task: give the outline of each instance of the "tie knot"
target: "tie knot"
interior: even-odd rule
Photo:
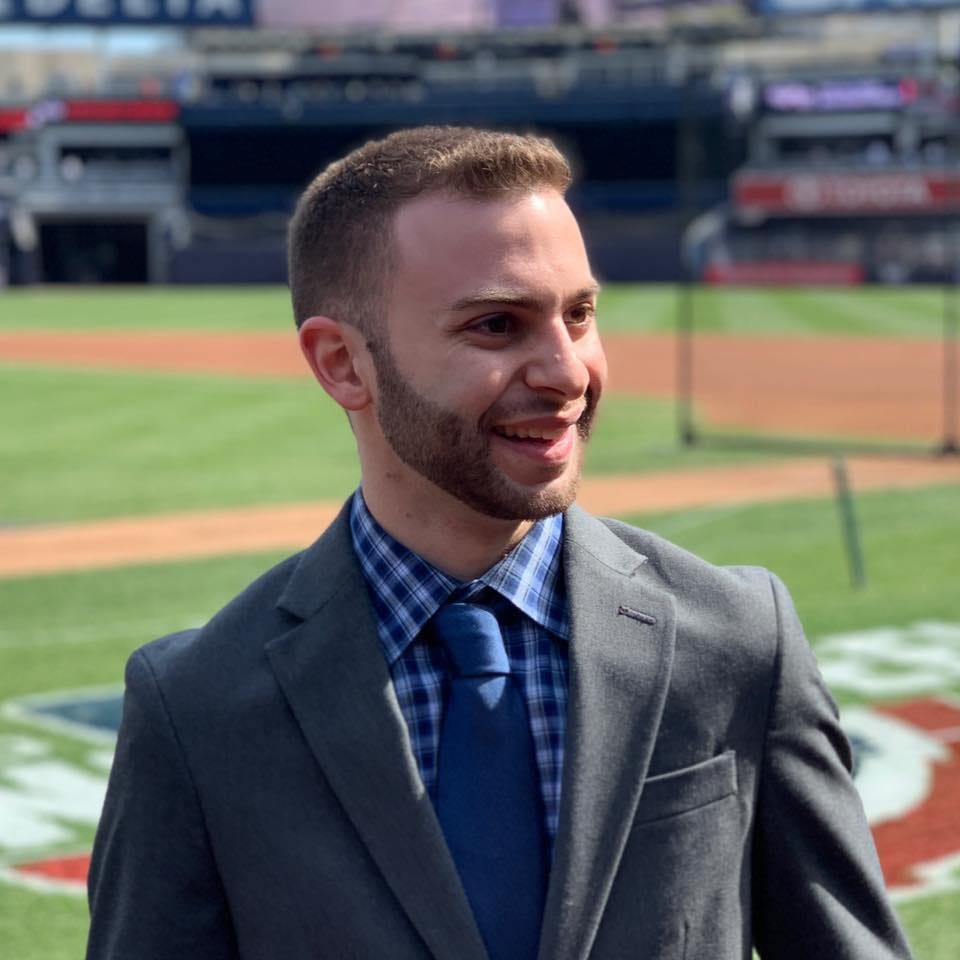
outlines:
[[[481,605],[469,603],[448,603],[440,608],[435,615],[433,623],[436,636],[444,646],[454,670],[459,676],[509,675],[510,667],[498,621],[492,610]]]

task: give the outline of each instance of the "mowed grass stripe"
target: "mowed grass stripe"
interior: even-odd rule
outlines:
[[[0,329],[105,330],[211,330],[236,331],[267,330],[288,331],[295,336],[288,290],[282,286],[250,286],[165,287],[161,286],[126,287],[75,287],[60,289],[13,288],[0,292]]]
[[[745,333],[759,335],[801,335],[821,332],[815,316],[806,309],[799,308],[792,290],[760,289],[732,289],[700,289],[695,294],[696,312],[694,322],[696,331],[720,333]]]
[[[937,337],[941,334],[944,292],[936,287],[888,288],[872,287],[850,288],[770,288],[694,287],[691,294],[695,330],[699,332],[772,336],[886,336]],[[645,287],[625,285],[605,289],[599,307],[601,329],[613,332],[671,332],[676,329],[679,291],[673,287]]]
[[[153,287],[131,288],[12,289],[0,293],[0,330],[199,330],[231,332],[269,330],[294,334],[288,290],[281,286],[243,287]],[[694,292],[696,329],[708,332],[777,335],[882,335],[936,337],[941,333],[944,292],[940,287],[782,288],[734,288],[698,287]],[[676,329],[678,288],[672,285],[611,284],[602,292],[599,307],[601,329],[616,332],[670,332]]]
[[[698,290],[695,295],[697,304],[696,329],[722,333],[750,333],[760,335],[797,335],[832,336],[845,335],[936,336],[939,332],[941,292],[932,288],[924,290],[922,296],[910,295],[905,299],[902,290],[885,288],[770,288],[763,290],[716,288]]]
[[[676,327],[677,291],[673,285],[646,285],[610,284],[603,288],[598,303],[598,315],[601,334],[606,331],[622,333],[634,332],[643,333],[672,331]]]
[[[122,683],[124,660],[135,647],[165,633],[204,623],[214,612],[284,554],[272,552],[172,564],[160,564],[29,578],[18,582],[0,581],[0,607],[4,612],[0,636],[0,699],[62,688]]]
[[[795,304],[802,308],[825,336],[840,327],[866,335],[888,334],[894,336],[937,337],[942,331],[945,294],[941,290],[931,288],[911,295],[909,291],[893,291],[883,288],[868,288],[855,291],[837,291],[832,294],[825,291],[803,290],[793,291]]]
[[[0,462],[5,480],[0,506],[0,522],[46,522],[249,503],[341,497],[352,489],[358,478],[353,439],[344,416],[311,381],[260,381],[172,374],[99,373],[40,369],[5,369],[0,374],[0,408],[18,411],[14,427],[0,433]]]

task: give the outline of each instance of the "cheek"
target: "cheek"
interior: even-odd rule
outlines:
[[[510,387],[511,378],[507,369],[501,364],[482,356],[471,360],[470,364],[456,367],[452,365],[439,373],[438,377],[448,381],[451,394],[459,397],[462,404],[481,409],[495,404]]]
[[[432,385],[425,388],[424,395],[440,408],[466,422],[473,424],[481,423],[485,418],[492,415],[503,402],[505,391],[498,386],[495,378],[486,378],[482,380],[462,372],[456,373],[451,370],[437,370]]]

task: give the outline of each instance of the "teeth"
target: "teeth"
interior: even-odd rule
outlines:
[[[548,430],[542,430],[503,426],[496,429],[499,434],[508,438],[529,439],[536,439],[552,441],[560,438],[567,428]]]

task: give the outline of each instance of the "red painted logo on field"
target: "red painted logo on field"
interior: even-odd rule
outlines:
[[[70,889],[85,889],[91,856],[87,853],[72,856],[52,858],[39,861],[16,864],[14,869],[23,877],[28,880],[32,879],[55,887],[60,886]]]
[[[933,758],[928,769],[931,783],[922,800],[903,816],[893,820],[873,824],[874,835],[887,884],[892,890],[908,893],[931,887],[950,885],[950,876],[960,865],[960,710],[957,705],[945,700],[922,699],[893,706],[874,707],[877,712],[897,719],[930,739],[934,745],[940,745],[939,757]]]

